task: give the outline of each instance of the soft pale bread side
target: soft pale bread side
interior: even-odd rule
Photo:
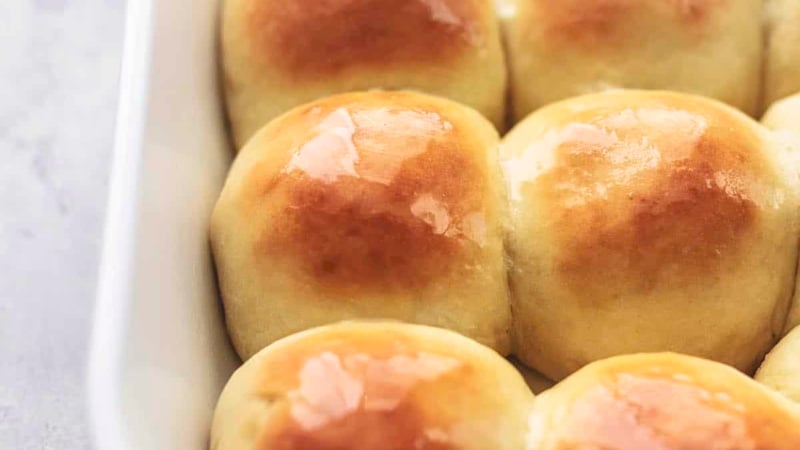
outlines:
[[[788,397],[796,402],[800,402],[800,326],[798,326],[780,341],[777,346],[770,351],[755,376],[756,380]]]
[[[772,104],[763,117],[761,123],[774,131],[774,137],[779,144],[787,149],[791,159],[786,164],[793,169],[796,176],[800,177],[800,94],[795,94]],[[794,297],[785,328],[787,332],[800,324],[800,283],[796,282]],[[800,270],[797,275],[800,277]]]
[[[782,98],[800,91],[800,2],[793,0],[765,0],[766,26],[766,40],[764,101],[767,106]]]
[[[761,123],[771,129],[777,131],[787,131],[800,134],[800,93],[796,93],[785,98],[781,98],[770,105],[770,106],[762,118]]]

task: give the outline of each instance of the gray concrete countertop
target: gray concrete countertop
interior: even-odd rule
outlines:
[[[90,449],[85,401],[87,352],[93,306],[114,125],[125,0],[0,0],[0,217],[0,450]]]

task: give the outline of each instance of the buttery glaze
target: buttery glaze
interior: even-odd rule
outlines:
[[[667,21],[679,23],[697,31],[701,30],[710,19],[716,9],[720,9],[728,0],[562,0],[558,1],[544,0],[532,0],[530,10],[537,23],[541,24],[541,33],[553,51],[564,45],[575,45],[596,51],[606,48],[608,43],[612,42],[619,45],[636,45],[636,42],[625,39],[628,32],[626,26],[639,15],[646,12],[656,15]]]
[[[512,198],[518,202],[527,191],[535,197],[552,221],[560,251],[555,260],[555,268],[568,287],[575,289],[649,291],[661,285],[682,285],[700,277],[712,276],[734,262],[757,227],[759,208],[768,202],[759,182],[768,170],[758,150],[758,138],[743,127],[735,126],[724,116],[690,108],[684,110],[655,106],[602,112],[594,111],[584,118],[577,112],[572,120],[548,130],[521,155],[505,164]]]
[[[384,448],[390,450],[442,450],[459,447],[445,425],[436,425],[439,419],[427,416],[414,397],[415,390],[421,385],[432,383],[461,369],[462,363],[453,358],[422,352],[414,354],[398,354],[384,358],[361,352],[345,354],[328,351],[307,358],[300,371],[299,386],[288,394],[288,415],[280,426],[265,433],[257,448],[273,450],[306,450],[367,449]]]
[[[441,328],[384,320],[359,321],[355,320],[313,328],[280,340],[265,348],[249,359],[234,373],[220,396],[213,422],[210,442],[213,450],[519,450],[524,449],[528,418],[534,399],[518,372],[498,353],[458,333]]]
[[[266,54],[268,61],[293,78],[314,78],[339,74],[351,68],[405,66],[414,63],[446,63],[453,60],[470,48],[482,44],[484,30],[479,27],[480,6],[473,0],[308,0],[282,1],[278,0],[254,1],[251,6],[250,28],[253,39],[254,52]]]
[[[318,127],[305,143],[298,146],[285,167],[273,182],[271,194],[285,202],[272,227],[266,230],[256,251],[264,261],[289,257],[308,277],[308,283],[340,293],[414,289],[455,271],[469,270],[470,255],[477,254],[487,239],[484,197],[487,181],[486,164],[477,157],[483,152],[474,150],[454,125],[433,110],[341,107],[332,111],[309,111],[321,115]]]
[[[624,450],[781,450],[800,449],[800,422],[765,393],[734,378],[730,375],[687,366],[653,363],[643,367],[617,368],[605,374],[597,374],[598,384],[589,388],[570,401],[547,438],[551,445],[533,445],[534,449],[572,450],[585,449]],[[534,444],[549,432],[544,430],[542,436],[534,436]]]
[[[273,415],[261,429],[256,450],[371,450],[379,448],[390,450],[444,450],[465,447],[451,430],[459,425],[460,411],[453,411],[446,399],[449,387],[459,389],[474,384],[479,375],[468,361],[454,356],[449,349],[436,349],[437,343],[409,333],[396,324],[389,324],[380,330],[370,326],[359,332],[358,325],[345,325],[305,337],[284,351],[275,351],[258,370],[263,374],[257,390],[261,397],[272,399]]]

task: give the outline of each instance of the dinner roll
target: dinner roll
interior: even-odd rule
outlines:
[[[777,346],[769,353],[756,374],[756,380],[783,394],[796,402],[800,402],[800,326],[798,326],[779,342]]]
[[[762,118],[762,123],[769,128],[778,131],[788,131],[800,134],[800,93],[795,94],[779,100],[773,103]]]
[[[499,31],[492,0],[226,0],[222,28],[222,54],[227,104],[237,148],[241,148],[255,132],[272,119],[296,106],[331,94],[375,88],[390,89],[415,89],[454,99],[477,109],[497,125],[501,125],[505,112],[506,71]]]
[[[766,60],[764,96],[766,106],[779,99],[800,91],[800,0],[766,0]]]
[[[774,103],[768,110],[762,119],[764,125],[775,131],[775,138],[782,145],[787,148],[792,159],[789,164],[793,167],[796,175],[800,176],[800,94],[796,94]],[[785,329],[787,331],[800,324],[800,282],[796,282],[794,297]],[[800,278],[800,271],[797,276]]]
[[[505,354],[509,351],[510,314],[502,242],[507,219],[507,202],[498,159],[499,138],[491,124],[475,111],[445,99],[411,92],[375,92],[338,95],[296,108],[265,127],[246,146],[235,161],[213,214],[210,233],[230,334],[238,352],[245,359],[276,339],[315,326],[353,318],[389,318],[453,329]]]
[[[512,266],[510,277],[516,351],[521,360],[556,381],[594,360],[620,354],[653,351],[673,351],[706,357],[750,372],[780,334],[792,292],[798,244],[798,180],[785,147],[778,145],[771,133],[741,113],[716,101],[690,95],[655,91],[616,91],[575,98],[545,107],[518,125],[504,140],[502,159],[510,187],[511,225],[508,248]]]
[[[505,28],[511,70],[512,102],[517,120],[549,102],[614,87],[621,88],[664,89],[694,93],[716,98],[754,114],[758,101],[761,67],[761,0],[503,0],[515,3],[516,9]]]
[[[622,356],[591,364],[535,399],[528,450],[604,449],[615,450],[794,450],[800,448],[800,413],[797,406],[733,369],[721,364],[681,355],[665,353]]]
[[[343,323],[302,332],[272,344],[244,364],[230,379],[219,400],[212,426],[210,450],[488,450],[523,450],[533,397],[520,376],[511,365],[493,351],[451,331],[416,325],[376,322],[372,323]]]

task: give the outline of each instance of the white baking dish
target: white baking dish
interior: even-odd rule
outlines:
[[[116,146],[111,179],[111,190],[90,362],[89,390],[91,422],[97,449],[197,450],[207,448],[209,422],[217,396],[238,361],[227,340],[208,249],[206,229],[210,211],[224,179],[231,155],[225,130],[217,79],[216,32],[219,0],[129,0]]]

